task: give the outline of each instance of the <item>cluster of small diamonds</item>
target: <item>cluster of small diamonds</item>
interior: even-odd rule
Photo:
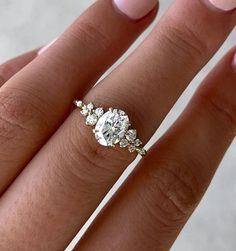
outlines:
[[[126,133],[124,138],[120,140],[120,142],[119,143],[122,148],[128,147],[129,152],[131,152],[131,153],[136,151],[137,152],[141,155],[143,156],[146,155],[146,151],[140,146],[142,146],[142,142],[141,140],[137,138],[137,133],[136,129],[129,129]]]
[[[101,118],[104,113],[104,109],[102,107],[96,108],[95,107],[93,103],[84,104],[81,100],[75,100],[74,103],[77,107],[81,109],[80,113],[85,117],[86,117],[86,125],[93,126],[95,126],[99,119],[100,118]],[[137,138],[137,130],[135,129],[127,129],[127,130],[124,136],[119,142],[120,147],[123,148],[128,148],[129,152],[132,152],[130,153],[136,152],[142,156],[146,155],[146,151],[142,146],[142,142],[141,140]]]
[[[87,104],[87,105],[83,103],[83,102],[79,100],[75,100],[74,102],[77,107],[81,109],[80,113],[85,117],[86,117],[86,125],[95,126],[97,122],[100,117],[104,114],[104,112],[103,108],[99,107],[100,108],[95,108],[93,104],[91,102]]]

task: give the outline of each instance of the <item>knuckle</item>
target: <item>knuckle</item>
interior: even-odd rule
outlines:
[[[161,29],[160,28],[161,35],[165,43],[169,44],[168,48],[172,50],[174,50],[175,53],[183,55],[183,54],[195,61],[201,60],[202,58],[209,49],[207,44],[203,41],[201,39],[199,35],[197,35],[195,31],[190,27],[186,24],[181,24],[181,29],[177,26],[170,26],[164,25],[166,26]]]
[[[183,160],[178,161],[176,160],[165,159],[164,161],[160,160],[159,165],[157,170],[148,170],[148,179],[149,181],[146,187],[147,198],[151,198],[148,202],[150,211],[153,211],[152,215],[156,215],[157,221],[163,225],[163,227],[171,227],[177,223],[183,222],[190,214],[196,204],[197,204],[200,190],[199,182],[192,170],[193,165],[200,165],[200,163],[196,163],[193,161],[187,163]],[[158,198],[158,203],[155,199],[152,205],[153,198]],[[160,215],[163,216],[160,219]]]
[[[29,104],[28,93],[19,93],[19,90],[6,89],[0,93],[0,137],[6,141],[11,140],[16,142],[32,132],[38,127],[40,130],[43,124],[46,126],[42,121],[38,123],[42,118],[42,113],[40,109],[34,104]]]
[[[86,47],[87,46],[91,44],[94,48],[100,47],[98,48],[102,50],[107,50],[111,45],[112,44],[108,35],[105,34],[105,32],[102,32],[98,25],[88,21],[81,21],[81,19],[79,23],[76,28],[76,29],[73,34],[74,34],[74,36],[85,43],[86,43]],[[95,44],[96,46],[93,45]]]
[[[209,111],[210,115],[214,117],[224,123],[226,123],[227,127],[233,128],[233,130],[236,134],[236,103],[234,98],[230,97],[232,94],[229,92],[224,95],[223,96],[222,92],[218,92],[218,90],[214,91],[204,92],[199,92],[199,99],[202,104],[206,104],[203,106]]]

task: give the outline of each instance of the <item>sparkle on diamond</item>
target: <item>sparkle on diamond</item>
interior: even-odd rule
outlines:
[[[115,110],[110,110],[101,116],[101,117],[98,121],[95,128],[95,136],[97,140],[101,145],[106,146],[112,146],[120,142],[121,139],[124,138],[126,132],[129,126],[129,119],[126,113],[120,110],[119,110],[113,109]]]
[[[86,124],[89,125],[93,126],[97,123],[97,119],[98,119],[96,115],[97,114],[93,114],[89,115],[86,119]]]

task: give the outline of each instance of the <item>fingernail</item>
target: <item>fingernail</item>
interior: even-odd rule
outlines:
[[[228,11],[232,10],[236,8],[236,0],[209,0],[211,4],[213,4],[215,7],[224,11]]]
[[[232,65],[235,72],[236,72],[236,51],[233,58],[233,60]]]
[[[54,39],[54,40],[45,46],[41,48],[38,52],[38,55],[40,55],[46,51],[53,43],[54,45],[54,42],[58,39]]]
[[[136,20],[140,19],[147,15],[150,11],[154,9],[154,8],[157,4],[158,0],[113,0],[114,3],[117,8],[123,13],[130,18]]]

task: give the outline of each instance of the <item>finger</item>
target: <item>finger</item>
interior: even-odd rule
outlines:
[[[134,21],[117,11],[114,7],[111,0],[100,0],[87,10],[60,38],[35,60],[16,75],[1,88],[0,95],[0,129],[0,136],[1,140],[0,149],[0,161],[1,165],[0,176],[0,193],[4,190],[22,169],[48,138],[52,134],[68,113],[75,95],[82,96],[86,91],[109,66],[121,55],[140,33],[154,18],[156,11],[155,10],[141,20]]]
[[[27,88],[31,85],[30,78],[35,83],[38,79],[34,80],[31,74],[42,79],[45,75],[42,76],[43,68],[47,77],[47,83],[49,86],[49,78],[51,81],[52,76],[57,80],[57,88],[55,88],[55,81],[51,87],[54,91],[53,98],[48,96],[51,92],[48,87],[43,89],[44,93],[48,98],[47,102],[54,102],[53,114],[55,119],[55,111],[62,102],[67,103],[73,97],[75,90],[78,91],[78,81],[80,81],[80,92],[86,88],[85,83],[90,82],[101,72],[101,67],[103,68],[117,56],[150,22],[154,18],[156,11],[154,10],[141,20],[133,21],[119,12],[116,12],[110,1],[97,1],[93,7],[74,25],[63,37],[55,42],[50,48],[40,55],[36,61],[31,64],[31,68],[28,68],[16,76],[14,80],[22,81],[25,77],[27,81]],[[72,238],[76,226],[74,226],[64,233],[56,231],[59,235],[55,238],[59,241],[43,242],[40,236],[36,234],[34,240],[25,239],[25,243],[30,242],[32,247],[33,241],[37,247],[42,246],[47,242],[47,246],[50,250],[59,249]],[[58,80],[52,70],[49,75],[48,69],[61,68],[61,72],[65,67],[65,76],[60,76]],[[42,82],[40,88],[37,84],[31,91],[40,90],[46,85]],[[84,33],[75,33],[76,29],[84,29],[84,27],[90,28]],[[52,113],[47,105],[47,119],[51,119]],[[51,63],[50,59],[53,55],[58,57]],[[73,173],[68,171],[65,177],[69,178]],[[59,59],[61,63],[61,58],[63,58],[63,66],[58,64]],[[148,4],[149,0],[144,2],[140,1],[140,8],[143,3]],[[33,146],[29,142],[28,136],[26,140],[28,146]],[[62,42],[65,40],[70,42],[69,46]],[[84,35],[75,41],[75,36]],[[103,39],[105,36],[108,40],[105,45]],[[59,94],[63,95],[58,102],[57,98]],[[104,33],[102,37],[95,31],[100,29],[99,34]],[[62,86],[69,87],[62,91]],[[6,194],[2,199],[2,203],[4,203]],[[95,39],[96,35],[103,40]],[[89,26],[83,26],[89,21]],[[80,67],[80,72],[74,67]],[[71,83],[71,76],[75,82]],[[42,117],[37,113],[37,118]],[[11,151],[11,159],[15,159],[12,155]],[[123,37],[122,41],[117,39]],[[90,33],[91,29],[93,29],[93,33]],[[10,83],[8,81],[8,89],[9,87]],[[17,164],[19,163],[19,159],[17,159]],[[154,1],[150,1],[153,5]],[[64,55],[66,51],[68,55]],[[67,62],[69,58],[71,62]],[[16,234],[14,238],[18,238]],[[116,27],[115,32],[113,27]],[[70,50],[73,46],[73,51]],[[9,169],[9,164],[6,168]],[[43,163],[39,165],[44,166]],[[23,172],[21,176],[24,177]],[[11,237],[7,235],[6,238]],[[43,67],[41,64],[44,62]],[[63,83],[61,78],[64,79]],[[82,22],[82,28],[80,26]],[[111,48],[111,54],[109,50]],[[44,95],[42,98],[46,98]],[[11,192],[7,192],[9,195]],[[77,49],[80,53],[78,54]],[[79,48],[77,43],[79,43]]]
[[[198,72],[209,60],[219,48],[227,37],[234,26],[236,22],[236,11],[220,12],[207,3],[207,1],[180,0],[175,1],[148,38],[118,69],[100,84],[95,87],[86,97],[86,101],[95,100],[99,104],[106,104],[110,107],[120,107],[132,114],[133,120],[138,122],[137,126],[142,135],[142,140],[148,140],[156,130],[179,97]]]
[[[235,99],[236,85],[236,48],[230,51],[205,80],[182,115],[167,133],[152,149],[150,153],[140,164],[106,209],[103,211],[78,245],[76,250],[130,250],[163,250],[169,250],[172,244],[204,194],[220,162],[235,136],[236,130],[236,103]],[[235,57],[235,65],[233,70],[232,63],[233,57]]]
[[[14,75],[29,63],[37,56],[38,49],[31,51],[12,59],[11,59],[4,63],[0,65],[0,87]]]
[[[27,212],[26,215],[31,215],[31,220],[16,217],[9,220],[9,225],[15,224],[16,220],[21,220],[21,229],[15,231],[17,237],[21,236],[23,228],[27,232],[33,227],[37,233],[34,243],[42,242],[49,243],[49,235],[51,240],[58,239],[65,243],[80,229],[110,188],[127,166],[134,159],[134,155],[128,155],[128,151],[117,148],[112,149],[99,146],[92,135],[91,130],[84,125],[84,120],[80,115],[79,111],[74,111],[53,137],[28,166],[17,180],[11,189],[12,196],[5,196],[5,201],[11,203],[16,200],[20,201],[17,208],[21,211]],[[198,25],[207,29],[202,31],[194,30],[199,33],[199,37],[203,43],[211,43],[211,47],[207,45],[203,53],[196,53],[189,45],[190,55],[183,48],[182,53],[176,54],[174,63],[164,61],[164,54],[158,54],[157,51],[165,51],[168,59],[170,55],[169,49],[174,53],[175,49],[164,38],[162,43],[157,43],[157,36],[165,36],[157,30],[153,33],[137,52],[127,61],[126,66],[131,62],[137,66],[135,59],[142,57],[144,62],[151,62],[152,71],[145,75],[141,67],[137,68],[140,72],[131,67],[129,72],[124,75],[116,74],[120,82],[132,79],[129,75],[137,75],[133,78],[137,85],[132,90],[122,89],[115,79],[111,76],[97,88],[92,90],[86,98],[94,100],[96,105],[101,105],[107,108],[111,106],[124,109],[130,116],[132,124],[138,131],[144,140],[154,131],[153,119],[156,123],[161,120],[167,110],[197,71],[220,45],[233,27],[234,21],[232,12],[222,13],[197,1],[180,1],[176,2],[167,14],[166,21],[174,19],[172,26],[180,31],[184,22],[182,18],[186,7],[190,24],[192,15],[194,20],[207,20]],[[43,222],[47,222],[46,230],[35,229],[34,219]],[[168,100],[166,104],[157,90],[149,82],[154,86],[157,82],[163,84],[158,86]],[[29,188],[32,194],[30,199],[28,195],[18,198],[18,192],[24,195]],[[154,93],[149,93],[143,89],[138,89],[140,85],[146,85]],[[193,68],[187,69],[179,66],[181,62],[189,66],[192,61]],[[53,210],[54,219],[48,221],[47,212]],[[163,19],[159,29],[166,29],[168,36],[169,29],[165,27]],[[104,83],[114,80],[113,89]],[[157,67],[155,60],[159,63],[159,74],[155,74]],[[162,109],[159,115],[156,111],[157,104]],[[155,96],[154,91],[164,104],[154,102],[160,102]],[[138,99],[144,100],[145,106],[141,106]],[[176,85],[172,85],[174,79],[179,81]],[[27,205],[29,200],[33,202],[29,208]],[[146,96],[140,96],[138,91],[143,92]],[[121,66],[117,72],[122,73],[121,69],[125,66]],[[45,204],[42,210],[35,210]],[[99,87],[101,91],[103,86],[103,94],[98,92]],[[150,56],[151,60],[146,57],[146,53]],[[128,87],[132,83],[126,82]],[[186,36],[189,34],[185,28]],[[150,103],[145,103],[148,98]],[[156,55],[160,55],[161,61]],[[173,73],[176,77],[170,77]],[[143,118],[139,115],[135,114],[143,114]],[[52,245],[58,245],[53,241]],[[139,82],[141,78],[144,82]],[[170,96],[167,96],[168,90]],[[205,41],[206,37],[210,38]],[[149,48],[152,52],[147,49],[143,48]],[[149,110],[153,111],[152,115]],[[146,83],[144,80],[146,75]],[[53,203],[56,199],[57,203]],[[23,226],[22,221],[26,227]]]

